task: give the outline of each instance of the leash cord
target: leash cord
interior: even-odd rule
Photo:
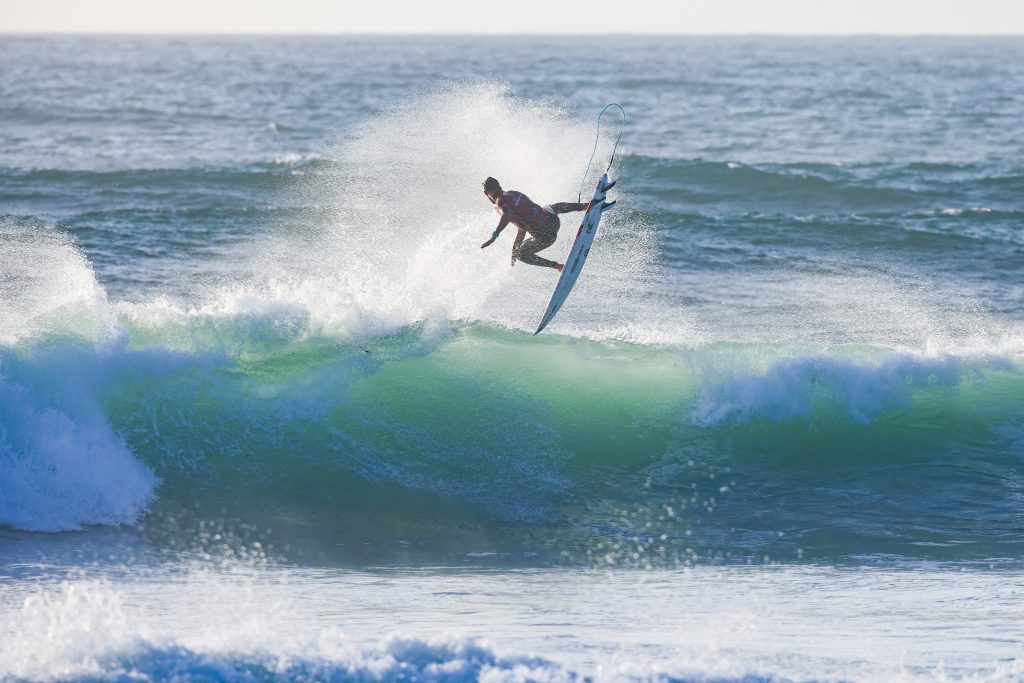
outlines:
[[[622,117],[622,121],[619,132],[612,150],[612,154],[605,172],[610,169],[614,160],[618,145],[623,133],[626,122],[626,115],[623,108],[618,103],[610,103],[604,107],[597,118],[597,129],[593,151],[582,179],[578,195],[578,202],[581,202],[582,190],[586,181],[591,166],[594,159],[601,134],[601,119],[610,107],[616,107],[620,112]]]

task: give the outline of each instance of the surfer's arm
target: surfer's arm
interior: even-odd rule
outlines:
[[[512,247],[511,264],[514,266],[516,262],[520,246],[523,241],[527,231],[520,227]]]
[[[502,216],[490,239],[485,242],[480,247],[484,248],[491,245],[497,238],[502,230],[507,226],[511,219],[511,210],[506,208],[502,210]]]

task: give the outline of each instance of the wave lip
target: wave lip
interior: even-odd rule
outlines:
[[[993,355],[966,357],[950,354],[927,356],[902,353],[876,364],[821,354],[784,359],[773,364],[766,372],[737,376],[704,388],[691,415],[695,425],[708,427],[729,423],[742,423],[760,419],[783,421],[810,418],[817,408],[831,409],[855,423],[868,424],[885,411],[907,407],[911,402],[915,391],[931,388],[953,388],[986,369],[1010,371],[1015,367],[1009,360]]]
[[[78,529],[85,525],[135,523],[154,497],[157,478],[151,469],[137,460],[101,414],[88,410],[86,415],[74,415],[75,411],[55,407],[52,402],[41,398],[27,386],[0,377],[0,524],[28,531],[53,532]]]

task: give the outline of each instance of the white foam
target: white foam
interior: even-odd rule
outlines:
[[[834,410],[853,422],[868,423],[885,411],[907,407],[916,391],[927,388],[951,388],[985,370],[1013,371],[1015,365],[1007,358],[988,354],[973,356],[938,354],[895,353],[879,360],[848,358],[836,355],[816,354],[786,358],[772,362],[766,371],[711,373],[707,376],[691,418],[696,425],[707,426],[758,419],[782,420],[807,419],[819,406]]]
[[[981,213],[989,213],[993,212],[993,209],[986,207],[970,207],[968,208],[945,208],[933,213],[938,215],[957,216],[964,214]]]
[[[28,378],[10,378],[11,369],[0,368],[0,524],[31,531],[59,531],[77,529],[89,524],[119,524],[136,522],[155,496],[157,478],[150,468],[137,460],[103,415],[90,382],[84,380],[74,362],[51,365],[46,371],[30,368],[17,369]]]
[[[271,160],[270,163],[276,165],[289,166],[293,167],[302,164],[323,159],[323,156],[315,152],[297,153],[293,152],[280,155]]]
[[[314,635],[297,636],[280,632],[263,618],[237,620],[238,615],[214,614],[213,622],[181,638],[139,625],[124,604],[123,596],[104,582],[66,582],[54,589],[38,590],[26,598],[22,607],[0,622],[0,678],[51,680],[86,677],[101,680],[132,680],[205,679],[249,681],[266,676],[286,680],[409,680],[432,681],[569,681],[577,678],[559,665],[539,658],[497,656],[486,644],[474,639],[442,635],[428,640],[390,635],[370,645],[353,642],[341,629],[327,627]],[[242,596],[245,607],[254,608]]]
[[[231,567],[223,571],[137,577],[153,570],[140,566],[124,583],[78,580],[39,586],[18,585],[21,601],[7,592],[0,601],[0,680],[218,680],[623,681],[710,680],[1017,681],[1024,670],[1015,650],[1016,622],[1008,619],[997,589],[1006,584],[1006,573],[961,572],[950,587],[948,570],[895,571],[792,567],[766,571],[719,567],[690,572],[514,572],[505,574],[412,572],[393,575],[288,568],[260,573]],[[437,633],[450,628],[490,634],[495,643],[452,633]],[[480,612],[486,603],[502,607]],[[939,593],[943,600],[921,600]],[[406,633],[392,631],[397,622]]]

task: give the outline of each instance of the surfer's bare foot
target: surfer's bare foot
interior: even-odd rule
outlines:
[[[556,263],[554,267],[560,274],[563,270],[564,266],[564,264],[558,264]]]

